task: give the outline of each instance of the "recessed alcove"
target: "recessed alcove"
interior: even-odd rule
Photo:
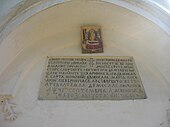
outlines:
[[[0,122],[3,127],[22,127],[20,126],[43,127],[47,126],[52,127],[58,126],[65,127],[101,127],[105,126],[132,127],[158,127],[156,126],[168,127],[167,118],[167,110],[170,110],[170,67],[169,69],[170,61],[170,36],[155,24],[149,20],[129,10],[110,3],[94,1],[71,1],[51,7],[36,14],[26,20],[11,32],[3,41],[0,46],[0,75],[0,84],[4,90],[9,90],[7,94],[12,94],[19,111],[23,113],[20,114],[18,119],[13,122],[8,122],[3,120],[3,117],[0,117]],[[40,86],[42,70],[47,56],[92,56],[133,56],[137,66],[147,95],[147,99],[139,100],[109,101],[71,101],[45,100],[47,101],[38,100],[38,94]],[[102,28],[102,34],[104,45],[104,53],[96,54],[81,54],[81,39],[80,26],[89,24],[100,25]]]

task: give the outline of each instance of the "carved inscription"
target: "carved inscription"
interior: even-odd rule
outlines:
[[[136,66],[134,62],[133,57],[48,57],[47,60],[46,66],[45,66],[39,95],[39,99],[46,100],[50,100],[54,99],[59,100],[114,100],[137,99],[145,99],[146,95],[139,75]]]

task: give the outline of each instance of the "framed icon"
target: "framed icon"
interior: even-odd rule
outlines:
[[[99,26],[83,26],[81,27],[82,37],[82,53],[103,53],[103,43],[101,35],[101,27]]]

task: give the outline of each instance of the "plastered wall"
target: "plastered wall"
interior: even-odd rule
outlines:
[[[14,96],[13,103],[17,104],[15,111],[19,114],[17,119],[13,122],[5,121],[3,115],[0,116],[0,127],[57,127],[55,126],[64,127],[109,127],[113,126],[124,127],[169,127],[170,93],[170,67],[169,69],[170,61],[170,39],[169,35],[149,20],[128,10],[112,4],[107,3],[79,1],[75,1],[55,6],[45,10],[29,18],[8,35],[0,46],[0,71],[1,69],[0,85],[4,87],[9,86],[8,91]],[[86,24],[96,24],[102,26],[102,35],[104,43],[104,54],[91,54],[95,56],[133,56],[136,62],[148,98],[143,100],[108,101],[42,101],[37,99],[40,86],[41,76],[46,57],[47,56],[90,56],[81,54],[81,45],[80,26]],[[6,61],[8,59],[12,60],[8,65]]]

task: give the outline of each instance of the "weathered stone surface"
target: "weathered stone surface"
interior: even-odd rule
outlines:
[[[139,75],[133,57],[84,57],[48,57],[43,73],[41,86],[39,95],[39,99],[46,100],[56,99],[57,100],[114,100],[137,99],[145,99],[146,95]]]

